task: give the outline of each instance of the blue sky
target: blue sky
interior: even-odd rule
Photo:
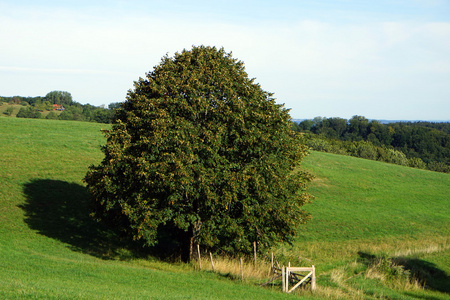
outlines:
[[[133,82],[157,65],[166,53],[170,56],[193,45],[206,45],[222,47],[244,62],[249,76],[254,77],[264,90],[274,93],[278,103],[284,103],[291,111],[292,118],[334,117],[351,118],[354,114],[373,119],[450,120],[450,0],[406,0],[376,1],[338,0],[216,1],[116,1],[83,1],[0,0],[0,96],[42,96],[53,90],[69,91],[77,102],[98,105],[123,101]]]

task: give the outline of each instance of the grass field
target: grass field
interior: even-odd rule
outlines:
[[[195,271],[192,265],[162,262],[150,257],[138,257],[107,231],[89,219],[87,196],[82,181],[88,166],[99,162],[103,158],[99,147],[105,142],[100,130],[109,127],[105,124],[65,121],[37,120],[0,117],[0,298],[9,299],[35,298],[56,299],[66,298],[95,299],[197,298],[206,299],[292,298],[296,296],[281,294],[279,285],[262,288],[255,285],[258,280],[247,279],[242,283],[226,270],[221,272]],[[316,199],[305,207],[314,217],[309,224],[299,227],[299,237],[293,245],[279,247],[273,250],[280,261],[294,265],[316,265],[318,289],[314,295],[306,289],[294,293],[307,298],[404,299],[450,299],[450,175],[420,170],[343,156],[314,152],[304,162],[304,167],[316,176],[309,189]]]
[[[309,190],[317,198],[305,207],[314,216],[310,223],[299,228],[299,237],[293,246],[277,249],[279,253],[298,263],[298,256],[307,258],[303,263],[316,265],[322,281],[329,285],[323,290],[337,294],[342,293],[344,297],[408,299],[413,298],[438,299],[450,299],[450,174],[444,174],[373,161],[324,153],[315,152],[304,161],[304,168],[311,171],[316,177]],[[377,265],[383,259],[393,264],[375,274]],[[401,269],[395,274],[389,274],[395,272],[397,267]],[[421,288],[425,283],[426,289]]]

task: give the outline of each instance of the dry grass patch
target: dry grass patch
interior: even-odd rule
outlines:
[[[210,255],[204,255],[201,260],[201,269],[208,271],[213,271],[220,274],[225,276],[229,276],[233,278],[241,278],[241,269],[240,258],[237,258],[225,256],[212,256],[213,264],[212,264]],[[243,258],[242,271],[244,280],[262,280],[270,278],[270,262],[263,260],[257,260],[256,265],[253,260],[247,258]],[[199,268],[198,260],[196,263],[196,268]],[[214,264],[214,270],[212,269]]]

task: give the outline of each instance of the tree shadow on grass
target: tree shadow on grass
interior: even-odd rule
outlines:
[[[137,256],[136,252],[129,249],[129,241],[125,241],[116,234],[93,220],[89,215],[90,211],[89,204],[89,196],[85,187],[75,183],[69,183],[64,181],[43,179],[36,179],[24,185],[24,192],[26,196],[26,204],[18,206],[25,211],[25,221],[31,229],[35,230],[40,234],[60,241],[69,245],[72,250],[81,252],[105,259],[125,259]]]
[[[430,262],[416,258],[398,257],[391,260],[396,264],[402,266],[411,273],[411,277],[419,280],[419,282],[423,283],[425,288],[428,289],[450,294],[450,276],[447,275],[446,272],[440,269],[434,264]]]
[[[401,266],[405,270],[409,272],[410,279],[419,281],[427,289],[449,294],[450,294],[450,276],[447,275],[446,272],[440,269],[434,264],[430,262],[416,258],[406,257],[391,257],[393,258],[382,257],[362,252],[359,251],[360,261],[368,266],[376,264],[380,262],[380,259],[388,259],[393,266]]]

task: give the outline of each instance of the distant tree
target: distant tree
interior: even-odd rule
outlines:
[[[305,120],[303,120],[303,121],[299,123],[299,127],[301,130],[302,131],[306,132],[311,131],[312,128],[314,124],[314,121],[309,119]]]
[[[52,111],[48,113],[46,117],[46,119],[51,119],[55,120],[58,119],[58,114],[56,112]]]
[[[92,112],[92,120],[93,120],[98,123],[109,123],[111,122],[112,112],[106,109],[98,109]]]
[[[45,97],[45,100],[49,101],[52,105],[53,104],[72,105],[73,104],[73,100],[71,95],[69,92],[65,91],[51,91],[53,92],[49,92]]]
[[[21,108],[20,108],[18,113],[17,113],[16,117],[21,118],[30,118],[30,111],[27,107],[23,107]]]
[[[17,96],[13,96],[13,98],[12,96],[9,102],[11,104],[20,104],[21,102],[21,97]]]
[[[34,105],[37,110],[41,111],[52,110],[52,105],[49,101],[45,101],[41,102],[40,100],[36,102],[35,105]]]
[[[108,109],[116,109],[120,108],[123,102],[112,102],[114,103],[110,103],[108,106]]]
[[[347,122],[349,122],[345,119],[336,117],[337,118],[329,118],[327,119],[329,128],[333,128],[337,138],[341,138],[347,130]]]
[[[355,141],[364,140],[367,138],[369,125],[369,120],[362,116],[354,115],[349,121],[349,129],[350,139]]]
[[[92,117],[93,113],[93,112],[96,108],[96,107],[90,104],[84,104],[82,110],[83,119],[86,121],[93,121]]]
[[[74,113],[70,111],[66,110],[64,111],[59,115],[59,119],[62,120],[74,120]]]
[[[391,145],[392,139],[392,134],[389,129],[389,126],[382,124],[379,122],[374,120],[370,122],[369,126],[369,130],[370,132],[367,138],[370,141],[375,145],[379,146],[384,145]]]
[[[300,207],[310,198],[305,192],[305,183],[311,178],[297,168],[306,151],[300,136],[291,130],[291,120],[288,112],[246,74],[243,64],[221,49],[201,46],[175,54],[173,58],[166,57],[144,78],[139,79],[128,93],[127,100],[117,112],[115,124],[107,133],[107,143],[103,150],[106,156],[100,165],[91,167],[85,178],[95,208],[94,215],[97,219],[116,227],[148,245],[156,245],[160,236],[170,237],[182,250],[182,257],[188,261],[194,243],[232,253],[248,253],[256,241],[259,249],[281,242],[292,241],[299,224],[304,223],[309,217]]]
[[[69,120],[84,121],[83,112],[83,107],[80,103],[74,102],[69,106],[65,106],[65,110],[61,113],[59,117],[64,120]]]

